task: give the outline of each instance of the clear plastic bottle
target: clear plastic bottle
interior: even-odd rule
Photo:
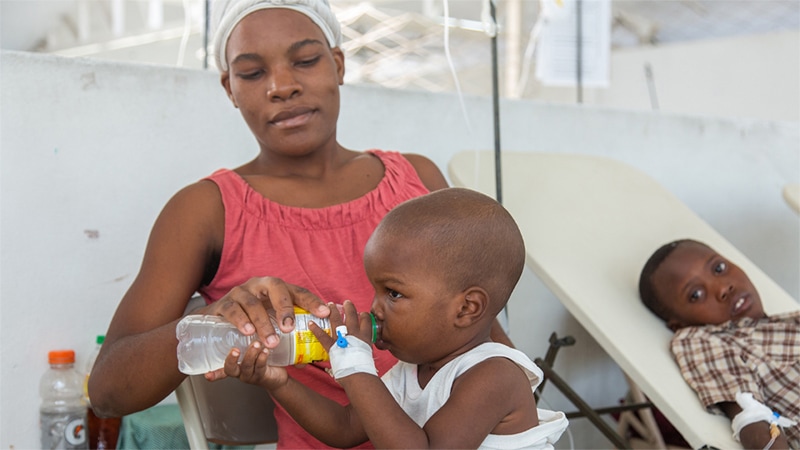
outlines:
[[[90,449],[104,450],[115,449],[118,439],[122,418],[103,418],[96,416],[92,408],[90,398],[88,392],[88,383],[91,372],[104,340],[104,335],[98,335],[96,338],[96,345],[87,362],[86,366],[84,382],[84,392],[87,408],[88,445]]]
[[[190,315],[183,318],[176,327],[176,335],[179,341],[177,352],[180,371],[188,375],[202,374],[224,367],[224,361],[231,349],[235,347],[242,350],[242,358],[245,349],[254,341],[258,339],[257,335],[246,336],[240,333],[236,327],[219,316],[207,315]],[[313,321],[330,334],[330,324],[327,318],[317,318],[301,308],[295,307],[295,329],[289,333],[283,333],[278,329],[276,320],[271,316],[272,323],[280,340],[280,344],[269,353],[268,364],[275,366],[284,366],[324,361],[329,359],[327,352],[309,329],[309,323]],[[378,333],[378,326],[373,315],[373,343]]]
[[[74,350],[57,350],[49,352],[48,357],[50,367],[43,375],[40,381],[40,394],[41,398],[40,415],[41,444],[43,449],[87,449],[88,445],[86,429],[86,407],[83,394],[83,376],[74,368],[75,356]]]

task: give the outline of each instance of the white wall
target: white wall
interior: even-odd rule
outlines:
[[[790,30],[763,34],[612,50],[610,62],[610,85],[606,88],[598,89],[584,88],[584,104],[649,111],[653,109],[645,71],[645,64],[651,65],[658,109],[664,112],[697,114],[733,118],[756,118],[774,120],[800,121],[800,30]],[[529,97],[546,101],[575,102],[576,89],[544,87],[532,82],[526,93]]]
[[[71,18],[77,9],[76,2],[70,1],[41,1],[19,0],[2,0],[0,4],[0,40],[4,49],[33,50],[42,46],[52,31],[68,20],[75,21]]]
[[[214,73],[153,66],[117,64],[4,51],[0,60],[0,154],[1,158],[0,289],[0,403],[0,448],[38,448],[38,379],[45,369],[48,349],[75,348],[81,366],[92,347],[95,335],[104,332],[118,301],[138,269],[149,228],[163,204],[176,190],[222,166],[232,167],[256,154],[255,143],[236,111],[229,105]],[[800,218],[783,203],[780,190],[785,182],[800,182],[800,127],[794,122],[735,121],[524,102],[501,102],[502,140],[504,149],[602,154],[623,160],[653,176],[737,246],[797,299],[800,291]],[[357,149],[375,147],[427,154],[445,171],[450,156],[461,149],[493,149],[491,101],[487,98],[465,98],[469,128],[455,96],[345,86],[339,136],[343,145]],[[533,275],[527,271],[510,304],[512,339],[532,357],[544,356],[550,332],[575,335],[577,346],[562,351],[555,367],[595,406],[615,404],[625,393],[619,370]],[[577,449],[608,446],[585,420],[574,420],[571,427]],[[549,389],[544,395],[554,408],[574,410]],[[568,449],[567,435],[558,446]]]

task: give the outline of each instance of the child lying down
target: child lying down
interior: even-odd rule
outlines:
[[[725,415],[731,419],[734,437],[746,448],[800,449],[800,320],[800,311],[768,316],[764,311],[759,294],[745,273],[737,266],[703,243],[687,239],[666,244],[653,253],[642,270],[639,282],[639,291],[643,303],[675,332],[670,344],[672,352],[684,378],[697,394],[704,407],[710,412]]]

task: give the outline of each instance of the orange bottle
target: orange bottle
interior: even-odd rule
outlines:
[[[104,335],[98,335],[96,339],[96,347],[87,362],[84,383],[84,393],[86,400],[87,408],[88,443],[90,449],[107,450],[116,448],[122,419],[120,418],[101,418],[94,414],[88,393],[88,382],[92,368],[104,341]]]

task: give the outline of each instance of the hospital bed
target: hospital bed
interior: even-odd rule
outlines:
[[[691,238],[705,242],[740,266],[749,276],[759,291],[768,314],[796,310],[800,305],[730,243],[657,182],[635,168],[605,157],[527,152],[502,152],[502,202],[519,224],[525,240],[528,266],[621,368],[635,391],[640,390],[680,432],[693,448],[710,447],[721,449],[742,448],[731,436],[730,422],[726,417],[713,415],[703,409],[696,395],[684,381],[668,349],[671,333],[661,321],[641,304],[638,295],[638,275],[648,256],[662,244],[679,238]],[[465,151],[454,155],[449,164],[449,176],[454,185],[476,189],[489,195],[495,194],[494,153],[486,151]]]

